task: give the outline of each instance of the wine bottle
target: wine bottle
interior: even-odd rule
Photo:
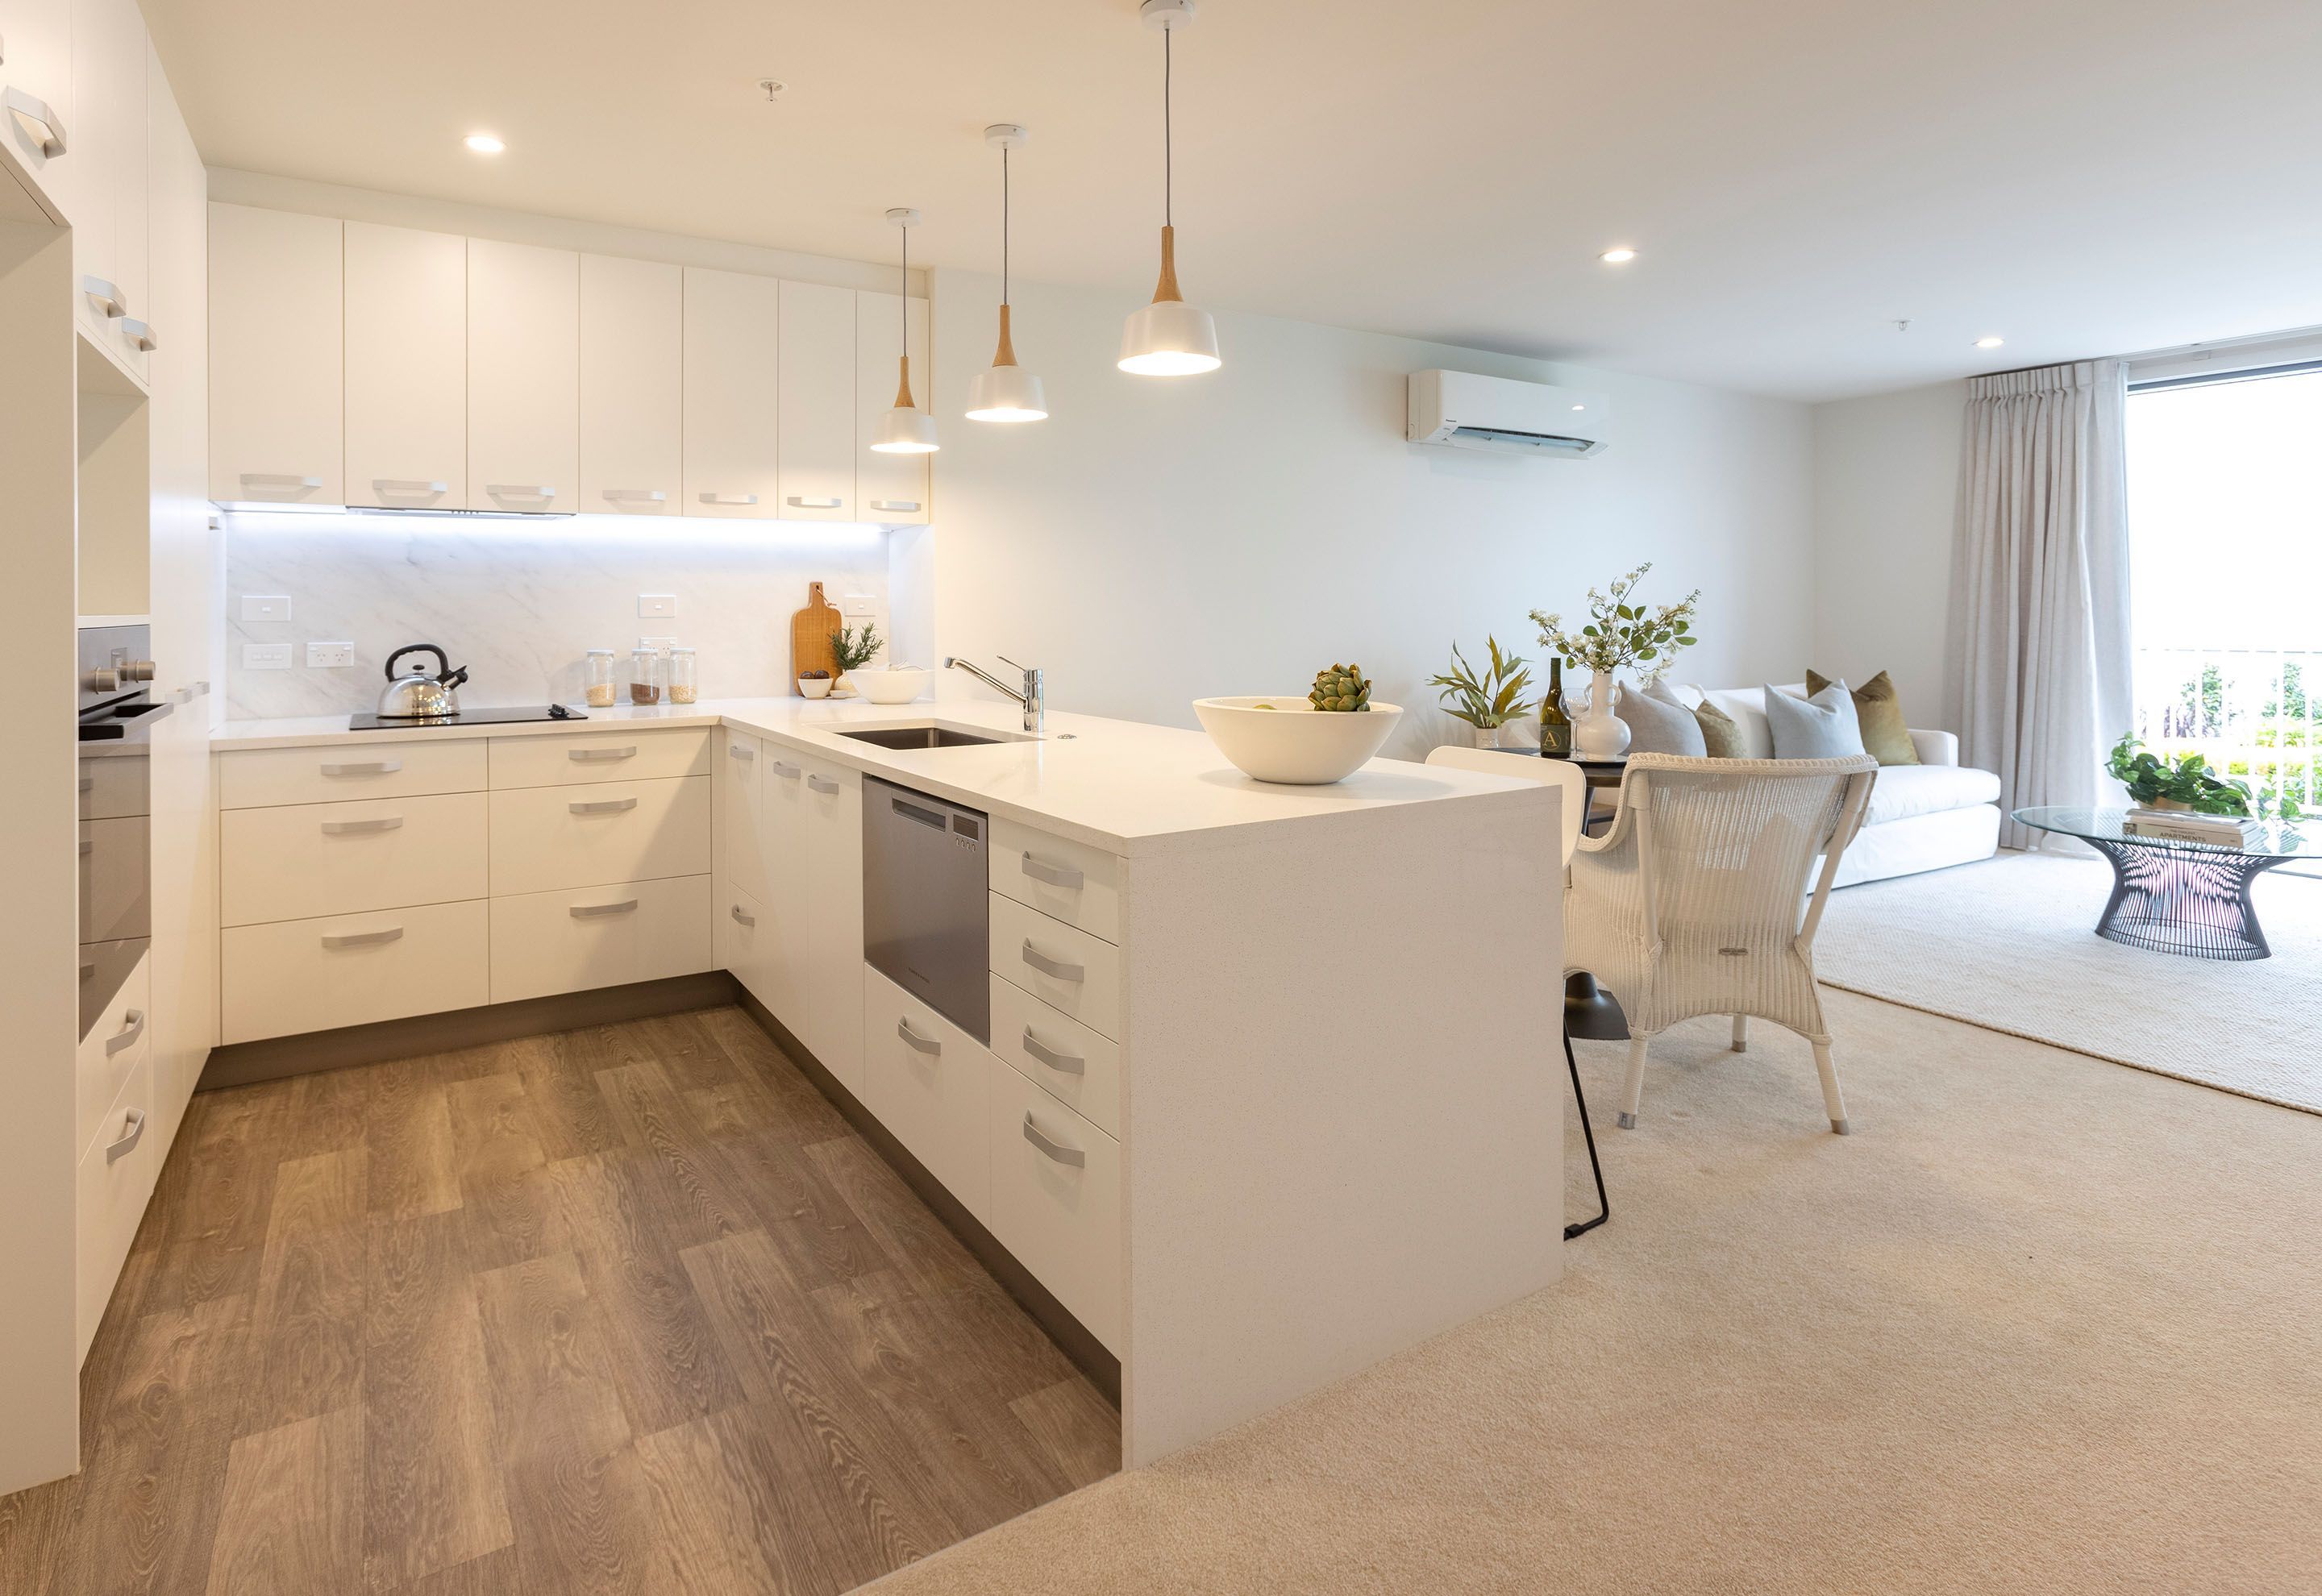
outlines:
[[[1572,752],[1573,724],[1565,706],[1561,687],[1561,658],[1552,657],[1550,661],[1550,682],[1541,700],[1540,749],[1542,757],[1569,758]]]

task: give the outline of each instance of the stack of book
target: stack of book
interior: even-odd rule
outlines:
[[[2229,847],[2242,847],[2263,830],[2264,822],[2255,817],[2203,814],[2182,810],[2132,807],[2121,826],[2127,835],[2156,839],[2203,843]]]

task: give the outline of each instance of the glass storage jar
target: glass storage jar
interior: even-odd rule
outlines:
[[[606,707],[615,705],[617,694],[617,673],[614,652],[610,649],[593,648],[587,651],[584,676],[586,705],[592,707]]]
[[[662,696],[662,657],[655,649],[640,647],[633,651],[631,657],[630,698],[633,705],[652,705],[659,702]]]
[[[696,651],[692,647],[673,646],[667,656],[666,682],[669,700],[673,704],[693,704],[698,698],[698,661]]]

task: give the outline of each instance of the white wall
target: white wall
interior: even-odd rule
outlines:
[[[1959,730],[1961,717],[1960,664],[1951,643],[1956,491],[1966,384],[1956,381],[1816,406],[1813,411],[1815,606],[1813,663],[1825,674],[1859,683],[1885,669],[1897,685],[1910,725]]]
[[[1359,662],[1384,699],[1417,710],[1388,752],[1413,758],[1462,729],[1437,713],[1424,679],[1443,666],[1455,638],[1476,658],[1487,634],[1536,656],[1530,607],[1576,611],[1586,589],[1650,559],[1649,601],[1701,588],[1700,644],[1678,664],[1674,679],[1717,684],[1796,679],[1808,661],[1812,620],[1810,417],[1801,405],[1254,315],[1220,315],[1223,370],[1178,380],[1129,377],[1113,367],[1130,296],[1016,285],[1016,348],[1047,383],[1052,419],[1014,427],[964,420],[967,384],[992,355],[998,282],[979,273],[933,272],[935,410],[944,442],[934,470],[934,531],[897,536],[898,649],[924,664],[953,652],[991,666],[999,652],[1046,669],[1052,707],[1191,726],[1197,696],[1303,690],[1319,667]],[[1595,388],[1613,396],[1615,442],[1595,460],[1519,460],[1415,446],[1403,442],[1404,374],[1436,365]],[[945,696],[986,693],[959,672],[943,673]]]

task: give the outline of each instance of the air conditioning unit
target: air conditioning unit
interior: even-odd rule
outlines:
[[[1607,446],[1610,402],[1604,395],[1552,386],[1442,369],[1428,369],[1409,375],[1407,439],[1415,442],[1531,456],[1584,458],[1601,453]]]

